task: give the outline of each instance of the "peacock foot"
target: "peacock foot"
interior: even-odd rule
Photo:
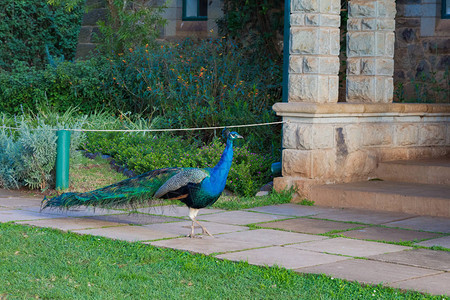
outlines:
[[[202,236],[197,235],[193,234],[189,234],[185,237],[193,238],[202,239]]]
[[[213,238],[216,238],[205,228],[203,228],[202,233],[204,236],[206,234]]]

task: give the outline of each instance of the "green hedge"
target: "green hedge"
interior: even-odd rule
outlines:
[[[0,112],[6,112],[12,114],[19,114],[25,111],[35,112],[37,107],[49,107],[53,110],[58,111],[63,113],[71,107],[78,107],[78,112],[87,114],[97,109],[106,107],[107,103],[103,89],[102,71],[104,67],[99,60],[92,60],[84,62],[82,61],[76,63],[66,62],[59,63],[56,67],[47,66],[46,70],[27,66],[22,62],[17,64],[10,72],[0,72]]]
[[[184,140],[179,137],[172,137],[167,135],[159,136],[138,135],[111,133],[90,133],[86,142],[82,145],[85,150],[94,153],[110,154],[119,164],[125,165],[139,174],[155,169],[167,167],[213,167],[218,162],[225,147],[224,143],[217,139],[208,145],[203,145]],[[228,189],[240,195],[253,196],[260,187],[271,180],[270,166],[274,161],[274,157],[253,153],[245,146],[240,147],[237,142],[234,151],[234,157],[226,185]]]
[[[46,45],[50,54],[55,57],[59,57],[63,56],[70,60],[74,58],[82,16],[84,12],[82,5],[76,7],[69,12],[62,7],[53,7],[47,4],[47,0],[1,0],[0,5],[0,70],[11,70],[18,61],[24,62],[29,66],[44,67],[48,61],[46,53]]]

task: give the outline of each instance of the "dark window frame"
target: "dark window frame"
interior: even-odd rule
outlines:
[[[187,0],[183,0],[182,7],[182,20],[185,21],[204,21],[208,20],[207,13],[207,3],[206,6],[206,16],[200,16],[200,0],[196,0],[197,2],[197,15],[195,16],[186,16]]]
[[[450,0],[442,0],[441,3],[441,18],[444,19],[450,19],[450,11],[447,10],[448,2],[449,4]]]

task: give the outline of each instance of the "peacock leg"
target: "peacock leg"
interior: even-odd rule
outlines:
[[[212,237],[215,237],[205,228],[207,227],[205,227],[201,224],[195,219],[192,221],[195,221],[202,229],[204,235],[205,233]]]
[[[196,238],[195,233],[194,235],[195,220],[196,222],[195,218],[197,215],[199,211],[199,209],[189,208],[189,217],[192,221],[191,229],[191,233],[187,235],[188,237],[192,238]]]
[[[204,235],[205,233],[212,237],[214,236],[201,224],[196,220],[196,217],[199,211],[199,209],[191,208],[189,208],[189,217],[192,221],[191,232],[188,236],[192,238],[193,238],[197,237],[194,234],[194,227],[196,222],[202,229]]]
[[[191,229],[191,233],[187,235],[188,237],[195,238],[194,230],[195,224],[193,220],[192,222]]]

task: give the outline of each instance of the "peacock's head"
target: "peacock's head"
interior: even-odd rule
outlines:
[[[225,128],[222,133],[222,136],[226,139],[234,140],[237,139],[243,139],[243,137],[236,132],[232,131],[228,130],[230,129]]]

